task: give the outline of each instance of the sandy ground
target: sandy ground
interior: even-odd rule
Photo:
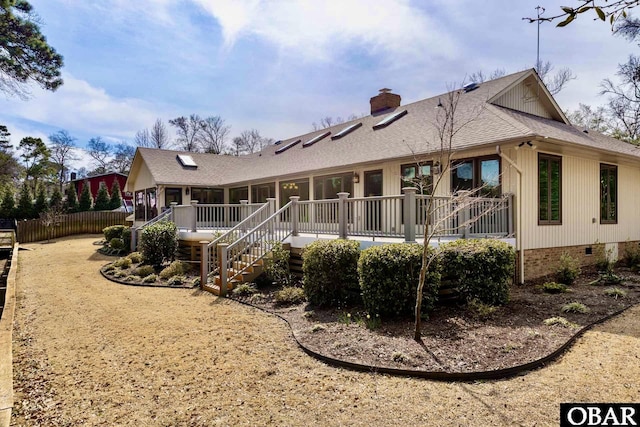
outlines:
[[[560,402],[638,402],[640,398],[640,307],[633,308],[623,315],[585,334],[569,352],[551,366],[508,380],[471,383],[447,383],[347,371],[328,366],[307,356],[295,345],[288,327],[279,319],[246,306],[205,293],[184,289],[140,288],[111,283],[100,276],[98,269],[110,259],[95,252],[98,235],[60,239],[54,243],[24,245],[32,251],[20,251],[14,343],[15,401],[12,425],[259,426],[301,426],[558,425]]]

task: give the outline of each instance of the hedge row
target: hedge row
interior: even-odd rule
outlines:
[[[351,304],[362,303],[368,312],[388,317],[409,316],[414,311],[418,281],[422,264],[423,246],[416,244],[391,244],[375,246],[359,251],[359,242],[343,240],[317,241],[307,246],[303,253],[303,283],[307,299],[312,305],[338,307]],[[426,256],[430,261],[423,290],[423,316],[431,310],[436,300],[442,276],[455,285],[462,299],[468,300],[475,299],[490,305],[501,305],[509,301],[509,287],[514,271],[515,253],[512,247],[504,242],[488,239],[464,239],[441,245],[436,249],[428,248]]]

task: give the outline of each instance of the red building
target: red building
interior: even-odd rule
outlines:
[[[133,196],[131,193],[122,191],[127,180],[127,175],[122,173],[114,172],[110,172],[110,173],[88,177],[79,179],[75,179],[75,173],[70,174],[72,179],[70,183],[75,186],[76,192],[79,197],[83,189],[84,183],[85,181],[89,183],[90,191],[94,201],[96,197],[102,181],[105,183],[110,193],[114,182],[116,179],[118,181],[121,191],[121,197],[126,201],[127,206],[131,206]]]

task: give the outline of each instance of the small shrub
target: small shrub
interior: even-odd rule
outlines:
[[[103,269],[104,272],[110,272],[116,269],[116,265],[114,264],[110,264],[106,266]]]
[[[352,320],[351,315],[351,313],[347,312],[341,312],[338,316],[337,320],[339,324],[340,323],[347,325],[351,324]]]
[[[473,315],[476,318],[484,320],[490,318],[497,310],[496,306],[489,305],[484,303],[477,299],[472,299],[467,302],[467,307]]]
[[[134,269],[132,273],[137,276],[141,277],[145,277],[155,273],[155,270],[153,266],[149,265],[142,265]]]
[[[559,326],[569,328],[569,327],[573,328],[578,326],[578,325],[567,320],[566,318],[558,316],[559,317],[555,317],[549,318],[544,320],[543,323],[548,326]]]
[[[623,259],[625,264],[629,267],[634,267],[640,264],[640,245],[639,243],[627,241],[624,248],[623,255]]]
[[[515,266],[515,250],[507,243],[492,239],[461,239],[440,246],[441,256],[441,263],[443,267],[442,275],[458,283],[458,289],[462,297],[467,300],[476,299],[486,304],[493,305],[505,305],[509,299],[509,287],[513,277]]]
[[[277,304],[284,305],[289,305],[301,303],[305,301],[305,293],[303,289],[298,287],[290,286],[286,286],[280,290],[275,293],[275,300]]]
[[[615,299],[622,298],[623,298],[627,295],[626,291],[616,287],[612,287],[612,288],[605,289],[604,294]]]
[[[130,259],[132,263],[138,264],[142,262],[143,258],[142,259],[142,254],[139,252],[133,252],[129,254],[126,257]]]
[[[358,281],[358,273],[359,243],[355,241],[343,240],[334,240],[328,241],[318,240],[305,247],[303,254],[303,281],[304,291],[307,299],[312,305],[323,306],[338,306],[342,304],[352,304],[360,301],[360,289]]]
[[[579,260],[575,259],[565,252],[560,257],[558,265],[556,271],[556,277],[559,283],[567,285],[571,285],[579,275],[581,271]]]
[[[174,261],[160,272],[160,278],[165,279],[165,280],[178,275],[183,275],[191,270],[191,265],[187,263],[182,261],[177,260]]]
[[[612,250],[605,250],[605,245],[597,242],[596,241],[594,253],[595,257],[595,266],[598,272],[608,273],[612,273],[613,269]]]
[[[126,251],[129,251],[131,247],[131,234],[132,232],[130,227],[126,227],[123,231],[122,234],[122,238],[124,242]]]
[[[547,282],[542,285],[542,289],[545,293],[554,294],[563,293],[567,292],[567,287],[565,284],[553,282]]]
[[[274,283],[281,286],[289,285],[290,272],[289,269],[290,251],[284,249],[281,242],[275,242],[269,256],[265,257],[264,261],[265,275],[267,279],[270,283]]]
[[[311,332],[318,332],[326,330],[326,328],[325,326],[320,324],[316,324],[311,328]]]
[[[404,354],[400,352],[395,352],[392,356],[393,361],[397,363],[405,363],[409,361],[410,359],[409,357]]]
[[[129,228],[123,225],[113,225],[115,226],[110,226],[103,229],[104,238],[108,242],[115,238],[122,238],[124,229]]]
[[[178,248],[177,228],[173,222],[167,221],[160,221],[144,228],[141,235],[139,247],[145,263],[151,265],[158,267],[165,261],[173,261]]]
[[[381,319],[379,313],[374,316],[373,316],[367,313],[363,319],[365,325],[367,329],[374,330],[378,329],[381,325]]]
[[[185,283],[186,283],[187,279],[184,275],[176,275],[171,277],[170,277],[166,283],[170,286],[179,286]]]
[[[123,251],[125,248],[125,244],[122,238],[114,238],[109,241],[109,247],[114,250],[117,251]]]
[[[127,272],[120,270],[115,270],[113,274],[113,277],[117,278],[121,278],[126,276],[128,275]]]
[[[192,285],[193,287],[197,287],[201,285],[201,278],[199,277],[195,277],[192,281]]]
[[[139,280],[139,277],[134,275],[127,275],[124,280],[128,282],[130,282]]]
[[[132,264],[132,260],[126,257],[122,257],[124,258],[120,258],[113,263],[114,266],[119,268],[126,269],[130,268]]]
[[[151,283],[155,282],[158,278],[159,277],[155,274],[150,274],[146,276],[142,279],[143,284],[144,283]]]
[[[564,313],[577,313],[582,314],[587,313],[591,310],[585,305],[581,303],[577,302],[572,302],[562,306],[561,311]]]
[[[254,294],[258,292],[256,285],[253,283],[242,283],[235,287],[232,291],[234,295],[241,296],[246,296]]]

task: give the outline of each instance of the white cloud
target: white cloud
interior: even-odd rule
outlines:
[[[348,0],[328,2],[310,1],[282,2],[272,2],[264,0],[192,0],[218,20],[222,30],[225,46],[229,49],[242,38],[257,37],[275,46],[282,52],[309,61],[322,61],[339,60],[346,49],[362,49],[363,53],[374,56],[383,55],[381,59],[391,62],[399,60],[427,60],[426,56],[441,55],[448,56],[452,51],[452,41],[442,29],[439,22],[431,18],[423,11],[415,7],[407,0]]]
[[[26,102],[14,99],[0,101],[0,108],[5,111],[11,111],[12,116],[68,130],[73,134],[78,130],[83,133],[118,138],[130,138],[136,131],[151,125],[158,116],[160,108],[156,105],[149,102],[133,98],[119,98],[109,95],[104,89],[94,87],[86,81],[74,78],[71,74],[64,73],[65,84],[56,92],[48,92],[41,90],[34,91],[34,96]]]

